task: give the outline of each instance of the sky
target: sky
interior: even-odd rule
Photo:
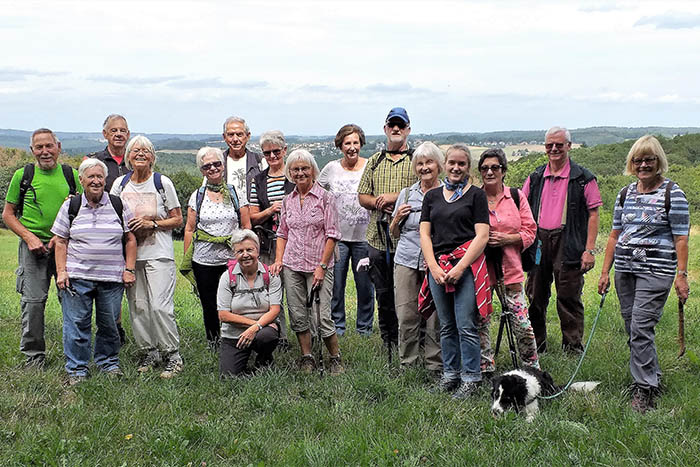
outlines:
[[[593,126],[700,126],[700,2],[694,1],[364,1],[360,0],[292,1],[186,1],[170,0],[0,1],[0,41],[3,59],[0,63],[0,128],[31,130],[43,126],[59,131],[99,131],[106,115],[117,112],[127,117],[132,133],[219,133],[226,116],[244,116],[254,135],[273,128],[291,135],[332,135],[345,123],[357,123],[369,134],[379,134],[390,107],[406,107],[414,133],[467,132],[544,129],[556,125],[577,128]]]

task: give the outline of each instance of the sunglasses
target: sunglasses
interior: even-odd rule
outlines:
[[[483,174],[488,173],[489,169],[490,170],[495,173],[501,170],[503,166],[499,164],[498,165],[482,166],[479,168],[480,172],[485,173]]]
[[[552,148],[556,146],[557,149],[561,149],[568,143],[545,143],[545,145],[544,145],[547,150],[551,150]]]
[[[658,159],[655,155],[651,157],[637,158],[632,159],[633,164],[636,166],[641,166],[643,162],[647,165],[651,165]]]
[[[223,164],[221,161],[216,161],[202,165],[200,169],[205,172],[210,170],[212,168],[221,168]]]
[[[397,120],[391,120],[386,123],[387,128],[392,128],[395,126],[399,126],[397,127],[401,130],[405,129],[408,125],[407,123],[400,119],[395,119]]]
[[[273,154],[275,157],[279,157],[281,155],[282,151],[282,149],[275,149],[271,150],[262,151],[264,156],[270,158]]]

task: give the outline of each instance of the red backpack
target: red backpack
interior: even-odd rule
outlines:
[[[233,271],[238,261],[237,259],[230,259],[227,264],[228,274],[229,274],[230,286],[235,295],[237,284],[237,275]],[[263,265],[264,270],[263,275],[264,287],[262,288],[248,289],[240,292],[247,293],[251,293],[258,292],[264,290],[269,290],[270,278],[269,267],[267,264],[258,262]]]

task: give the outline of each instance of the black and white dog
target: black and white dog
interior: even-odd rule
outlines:
[[[493,401],[491,410],[494,416],[499,416],[509,409],[513,409],[519,412],[524,410],[526,415],[526,421],[531,422],[538,412],[538,396],[545,396],[552,395],[560,389],[554,382],[552,378],[548,373],[532,368],[526,368],[507,372],[497,377],[493,381],[492,397]],[[597,382],[582,382],[572,384],[569,389],[584,392],[591,392],[599,383]]]

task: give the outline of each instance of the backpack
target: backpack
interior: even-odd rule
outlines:
[[[522,267],[524,272],[529,272],[533,269],[536,264],[535,255],[536,257],[536,248],[537,240],[536,238],[532,245],[521,252],[521,259]],[[518,209],[520,209],[520,195],[518,189],[510,186],[510,192],[513,199]]]
[[[36,203],[36,194],[34,189],[31,185],[35,171],[35,166],[33,163],[25,164],[23,175],[20,182],[19,191],[19,199],[15,212],[17,219],[22,216],[24,202],[27,192],[31,189],[34,193],[34,200]],[[66,164],[61,164],[62,173],[69,187],[69,196],[76,195],[77,193],[77,187],[76,185],[72,167]]]
[[[74,196],[70,199],[68,208],[69,224],[69,229],[79,212],[82,205],[82,194],[77,196]],[[115,195],[108,194],[109,200],[118,217],[123,231],[124,227],[123,213],[124,207],[121,198]],[[122,249],[125,257],[125,250],[126,236],[123,232],[122,237]]]
[[[371,167],[371,170],[374,171],[382,161],[382,160],[386,158],[386,153],[387,153],[386,149],[382,149],[381,153],[380,153],[379,157],[376,158]],[[406,153],[408,157],[410,161],[415,150],[411,148],[406,151]]]
[[[162,180],[162,175],[157,172],[153,172],[153,178],[154,184],[163,201],[164,206],[166,204],[167,198],[163,185]],[[133,175],[133,171],[129,171],[122,179],[119,186],[119,193],[121,193],[130,180],[131,176]]]
[[[665,191],[664,205],[667,216],[671,207],[671,203],[670,196],[673,186],[676,183],[669,179]],[[627,185],[621,190],[620,197],[619,205],[621,208],[625,206],[624,205],[628,191],[629,185]]]
[[[269,290],[270,278],[269,266],[264,263],[260,263],[263,264],[264,271],[263,275],[264,287],[251,289],[241,290],[240,293],[251,293],[260,292],[264,290]],[[237,285],[237,275],[233,273],[233,271],[238,261],[237,259],[230,259],[227,264],[227,268],[229,276],[230,286],[232,290],[235,296]]]
[[[226,187],[228,188],[238,220],[239,228],[241,228],[241,223],[240,204],[235,187],[233,185],[227,184]],[[195,229],[199,223],[200,219],[200,209],[203,203],[205,193],[206,189],[206,186],[202,186],[197,190],[196,199],[196,218]]]

